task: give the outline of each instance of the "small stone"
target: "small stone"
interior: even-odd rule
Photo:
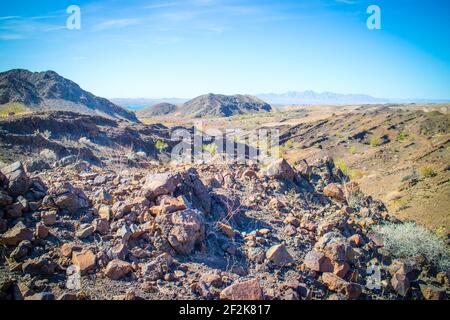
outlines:
[[[68,243],[64,243],[60,248],[60,253],[65,257],[70,257],[72,254],[73,249],[73,245]]]
[[[284,244],[278,244],[280,245],[275,245],[270,248],[266,253],[266,258],[271,261],[276,265],[280,267],[282,267],[294,262],[293,258],[292,257],[287,250]]]
[[[110,226],[109,222],[105,219],[95,219],[93,222],[94,231],[100,233],[101,235],[105,235],[108,234],[110,227]]]
[[[36,225],[36,229],[35,234],[37,238],[43,239],[47,238],[49,234],[49,230],[44,224],[40,223],[39,223],[37,224]]]
[[[93,225],[88,224],[82,224],[76,232],[76,237],[80,239],[84,239],[87,238],[94,233],[95,230]]]
[[[426,300],[442,300],[444,297],[446,292],[445,289],[439,288],[435,286],[429,285],[422,285],[421,283],[420,287],[422,294]]]
[[[234,238],[234,237],[236,233],[232,227],[228,224],[223,223],[218,221],[217,226],[225,235],[230,238]]]
[[[343,279],[350,269],[350,267],[348,263],[346,262],[334,262],[333,265],[333,273]]]
[[[238,283],[233,284],[221,291],[220,295],[220,299],[225,300],[263,300],[263,295],[262,290],[258,279],[253,279],[244,282]]]
[[[393,288],[397,293],[398,294],[404,297],[408,294],[410,287],[410,283],[406,275],[399,273],[394,274],[394,275],[391,280],[391,284]]]
[[[223,281],[221,275],[218,273],[209,273],[202,275],[200,280],[214,287],[218,288],[222,287],[223,283]]]
[[[43,223],[47,226],[51,226],[55,224],[56,224],[57,220],[57,212],[55,211],[50,211],[52,212],[47,212],[42,214],[41,219]]]
[[[112,216],[112,211],[110,206],[106,205],[102,205],[99,209],[98,212],[100,218],[104,220],[110,221],[110,220]]]
[[[359,247],[363,244],[363,240],[361,236],[359,234],[355,234],[348,238],[349,243],[354,247]]]

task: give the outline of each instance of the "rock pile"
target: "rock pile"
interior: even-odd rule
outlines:
[[[0,299],[135,299],[139,298],[232,299],[364,299],[384,298],[445,299],[449,274],[436,272],[420,259],[392,259],[383,249],[383,240],[371,227],[391,219],[382,203],[362,194],[355,183],[348,183],[346,178],[327,157],[312,165],[304,163],[296,170],[282,159],[271,164],[264,170],[257,164],[205,163],[189,167],[181,165],[144,170],[127,170],[119,172],[78,162],[71,166],[27,172],[20,162],[4,167],[0,173],[0,240],[4,249],[0,259]]]

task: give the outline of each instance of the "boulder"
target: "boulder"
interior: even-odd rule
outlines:
[[[31,180],[26,173],[23,166],[21,162],[16,162],[12,164],[3,168],[2,171],[6,177],[8,181],[7,190],[10,195],[14,196],[18,196],[23,194],[27,192],[31,184]]]
[[[72,255],[72,263],[79,268],[81,274],[84,274],[90,270],[94,269],[96,264],[96,257],[94,253],[90,250],[84,250],[80,252],[73,252]]]
[[[79,189],[74,187],[68,182],[58,184],[49,190],[52,199],[55,206],[60,209],[64,210],[68,210],[72,214],[76,213],[78,210],[89,207],[89,201],[83,191]]]
[[[111,261],[110,261],[107,266],[105,270],[105,275],[109,278],[113,280],[118,280],[130,273],[132,271],[132,267],[130,263],[121,260],[115,259]]]
[[[358,284],[349,282],[344,280],[338,276],[332,273],[326,272],[322,276],[322,282],[327,286],[329,290],[344,294],[350,299],[357,299],[361,295],[362,291],[362,287]]]
[[[175,190],[177,186],[180,182],[180,175],[175,173],[159,173],[157,174],[152,174],[148,175],[145,179],[144,185],[142,187],[142,195],[151,200],[152,200],[159,196],[164,195],[171,195]]]
[[[246,281],[232,284],[220,292],[220,299],[225,300],[263,300],[263,295],[261,286],[258,279],[253,279]]]
[[[205,220],[204,215],[201,211],[194,209],[185,210],[163,215],[156,217],[156,222],[163,236],[177,253],[182,254],[189,254],[193,251],[196,244],[200,244],[204,240],[205,224]]]
[[[2,235],[0,239],[3,244],[10,246],[16,246],[22,241],[26,240],[31,241],[33,237],[33,233],[22,223],[24,222],[18,222],[15,226]]]
[[[287,161],[281,158],[280,158],[271,163],[267,168],[265,172],[266,176],[276,179],[285,180],[293,180],[295,176],[295,173],[293,169],[288,163]]]
[[[306,267],[314,271],[321,272],[332,272],[333,270],[333,266],[330,259],[323,254],[322,252],[318,252],[318,251],[313,250],[309,252],[308,252],[305,257],[304,259],[304,263]]]
[[[323,191],[325,196],[332,198],[338,201],[342,201],[342,202],[346,201],[345,193],[343,188],[342,185],[335,183],[330,183],[325,187]]]

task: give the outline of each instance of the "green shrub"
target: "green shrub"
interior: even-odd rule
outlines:
[[[448,245],[444,242],[435,234],[421,226],[413,222],[408,222],[399,224],[393,223],[388,223],[384,225],[375,227],[375,231],[379,232],[382,236],[384,240],[384,246],[386,250],[396,258],[411,258],[420,256],[425,258],[428,262],[432,264],[442,271],[446,271],[450,269],[450,251]]]
[[[212,143],[213,144],[207,144],[203,145],[202,149],[205,151],[209,152],[211,155],[212,156],[216,155],[217,151],[217,149],[218,149],[216,144]]]
[[[409,135],[404,131],[403,131],[401,132],[400,132],[397,138],[397,140],[401,142],[406,140],[407,139]]]
[[[343,159],[336,159],[334,162],[336,168],[340,169],[345,175],[348,175],[349,171],[348,167],[346,163]]]
[[[349,153],[353,155],[354,154],[356,153],[356,147],[357,146],[354,145],[350,146],[348,150],[349,150]]]
[[[161,152],[167,148],[168,148],[168,144],[163,141],[159,140],[155,143],[155,145],[156,149],[160,152]]]
[[[372,137],[370,140],[370,146],[375,147],[380,146],[381,144],[380,138],[376,137]]]

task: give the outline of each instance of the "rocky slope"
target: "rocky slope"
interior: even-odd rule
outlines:
[[[271,106],[263,101],[255,97],[246,95],[239,95],[229,96],[214,94],[209,94],[207,95],[203,95],[193,99],[183,104],[180,108],[180,114],[185,116],[194,117],[214,116],[215,117],[229,117],[235,115],[239,115],[257,112],[266,112],[271,111]]]
[[[157,141],[162,141],[170,145],[170,131],[162,125],[146,125],[108,119],[101,116],[93,116],[67,112],[38,112],[28,115],[0,119],[0,162],[9,163],[18,159],[48,160],[53,161],[66,157],[94,162],[98,164],[113,165],[143,166],[146,162],[157,159],[158,151],[155,145]]]
[[[137,111],[136,113],[139,118],[150,118],[148,117],[167,115],[176,111],[177,107],[176,105],[168,103],[161,103],[154,105]]]
[[[155,166],[146,170],[118,172],[81,162],[58,164],[55,168],[32,173],[27,172],[19,162],[3,168],[0,177],[0,240],[3,246],[0,262],[0,298],[33,300],[54,299],[303,299],[444,299],[448,285],[448,274],[437,271],[422,259],[395,259],[386,252],[382,236],[372,226],[392,221],[382,203],[360,193],[357,183],[345,184],[345,176],[335,168],[331,159],[321,159],[312,165],[293,168],[281,159],[263,169],[256,165],[238,165],[231,162],[170,167]],[[367,268],[373,264],[380,266],[382,280],[379,288],[371,288]],[[349,194],[358,194],[357,201],[349,201]]]
[[[122,108],[103,98],[98,97],[82,89],[75,83],[62,77],[55,72],[51,71],[41,72],[31,72],[27,70],[17,69],[0,73],[0,105],[12,103],[22,103],[33,110],[56,110],[69,111],[94,115],[101,115],[109,118],[118,119],[123,119],[134,122],[138,121],[133,113]]]

